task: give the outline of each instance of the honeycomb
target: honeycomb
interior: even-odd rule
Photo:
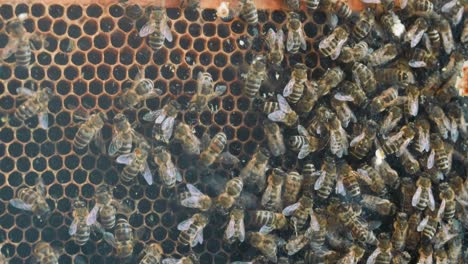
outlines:
[[[93,145],[81,151],[75,151],[71,145],[78,127],[72,116],[72,106],[80,105],[86,109],[104,111],[111,120],[116,113],[123,111],[132,123],[141,123],[137,130],[150,137],[152,124],[142,121],[142,116],[150,110],[159,109],[173,98],[186,107],[195,91],[197,74],[201,71],[209,72],[217,84],[227,84],[227,93],[209,103],[219,111],[181,112],[178,119],[194,127],[199,139],[205,131],[212,136],[221,130],[227,134],[229,151],[240,158],[244,164],[265,139],[259,112],[250,111],[250,99],[243,96],[240,69],[251,62],[255,54],[265,51],[259,36],[271,28],[278,29],[286,24],[286,13],[282,11],[259,11],[259,29],[249,26],[239,18],[223,21],[216,18],[215,9],[206,9],[201,12],[174,8],[167,8],[174,40],[155,53],[137,33],[147,20],[143,17],[135,20],[127,16],[123,7],[117,4],[108,5],[92,4],[86,5],[30,4],[1,4],[0,9],[1,22],[0,49],[8,44],[8,36],[5,31],[5,22],[22,13],[30,14],[24,24],[28,32],[37,32],[46,37],[48,45],[33,50],[32,64],[29,69],[16,67],[14,59],[7,59],[0,68],[0,110],[3,115],[11,114],[19,104],[15,101],[17,87],[28,87],[32,81],[40,87],[52,87],[58,96],[49,103],[49,130],[39,128],[37,118],[31,118],[24,125],[11,120],[1,120],[0,169],[0,241],[3,245],[1,253],[10,258],[10,263],[25,263],[31,259],[33,244],[42,240],[62,249],[60,263],[72,263],[73,259],[80,257],[88,263],[116,263],[112,247],[103,241],[99,234],[92,234],[89,243],[78,247],[67,232],[71,222],[72,200],[79,196],[90,204],[97,185],[104,183],[114,186],[114,197],[132,207],[132,213],[126,216],[135,229],[143,228],[147,231],[134,249],[137,255],[146,243],[153,241],[160,243],[166,256],[181,257],[191,250],[187,247],[177,245],[177,224],[195,212],[177,205],[177,191],[167,189],[159,182],[149,187],[141,176],[133,185],[123,184],[119,181],[120,167],[116,166],[112,158],[102,154]],[[324,33],[325,13],[316,12],[312,15],[301,14],[307,36],[308,50],[299,54],[285,55],[284,66],[303,62],[310,70],[313,78],[320,76],[331,64],[331,60],[318,57],[316,40]],[[34,186],[38,176],[43,179],[53,212],[45,222],[7,204],[20,186]],[[214,231],[224,226],[224,221],[212,221],[204,233],[205,244],[191,249],[200,256],[201,263],[227,263],[231,258],[238,260],[241,249],[224,243]],[[115,100],[123,88],[128,88],[140,69],[147,78],[154,79],[155,87],[164,92],[160,97],[147,100],[137,111],[120,109]],[[227,181],[238,169],[217,165],[202,173],[194,167],[192,159],[183,153],[180,143],[170,144],[170,150],[185,181],[203,187],[207,176],[217,174]],[[208,184],[201,190],[213,197],[219,192],[218,184]],[[104,138],[108,141],[112,136],[112,127],[107,123],[103,129]],[[286,162],[289,167],[294,160],[273,159],[273,163]],[[269,87],[262,87],[261,92],[267,92]],[[278,82],[284,85],[286,81],[282,79]]]

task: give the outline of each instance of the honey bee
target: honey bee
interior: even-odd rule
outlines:
[[[411,48],[412,48],[416,47],[421,40],[424,35],[429,28],[428,22],[427,22],[425,18],[421,17],[418,17],[413,23],[408,30],[404,36],[404,41],[406,42],[410,42],[410,44]]]
[[[40,90],[36,91],[23,87],[21,87],[16,89],[18,96],[18,100],[27,100],[17,108],[14,113],[14,117],[19,121],[23,122],[37,114],[38,116],[39,123],[42,129],[48,129],[48,104],[54,95],[54,94],[51,88],[44,88]]]
[[[290,223],[296,234],[303,228],[310,215],[312,225],[316,227],[318,226],[318,221],[316,216],[313,210],[313,202],[312,198],[304,195],[302,195],[298,202],[294,204],[288,206],[283,209],[283,215],[287,216],[291,216]],[[318,228],[313,229],[318,231]]]
[[[435,26],[431,26],[423,36],[426,43],[428,43],[427,46],[430,47],[430,50],[435,53],[438,54],[441,46],[441,36],[440,36],[438,28]]]
[[[266,37],[265,41],[269,49],[268,58],[269,61],[274,65],[275,65],[279,66],[283,60],[284,58],[284,34],[282,30],[281,29],[276,32],[272,29],[269,29]]]
[[[407,92],[406,101],[404,105],[404,110],[407,115],[412,116],[417,116],[419,109],[419,99],[420,93],[419,88],[413,85],[409,85],[406,90]]]
[[[335,115],[328,107],[321,105],[322,106],[318,107],[307,128],[307,132],[311,135],[319,135],[325,137],[327,136],[328,132],[326,125],[329,121],[330,120],[335,117]]]
[[[271,231],[276,230],[280,230],[287,226],[287,222],[288,224],[286,217],[281,213],[276,213],[271,211],[265,210],[258,210],[253,213],[253,223],[255,226],[259,226],[261,227],[259,231],[260,232],[264,234],[270,233]]]
[[[292,109],[289,105],[285,98],[282,95],[278,94],[277,97],[279,109],[269,114],[268,113],[268,118],[272,121],[277,122],[281,122],[285,124],[287,126],[292,126],[296,124],[298,120],[298,115]]]
[[[286,47],[287,51],[291,53],[296,53],[300,50],[298,49],[306,50],[307,46],[307,44],[305,38],[305,34],[302,25],[302,23],[298,14],[290,11],[287,24],[288,34],[287,33]]]
[[[401,179],[400,192],[402,194],[400,197],[400,202],[403,213],[404,212],[409,215],[410,214],[414,211],[412,204],[412,197],[416,191],[416,187],[414,182],[411,178],[407,177],[405,177]]]
[[[142,7],[138,4],[130,4],[128,0],[119,0],[119,6],[120,6],[125,9],[125,15],[130,18],[134,20],[137,20],[143,17],[144,13],[144,11]]]
[[[437,65],[438,61],[434,53],[426,51],[427,50],[417,48],[411,51],[410,59],[408,63],[410,67],[415,68],[433,68]]]
[[[261,254],[268,258],[269,261],[276,263],[277,261],[277,252],[278,248],[279,238],[273,235],[267,234],[263,234],[259,232],[250,232],[248,235],[248,239],[251,246],[252,246],[261,252]]]
[[[0,56],[0,60],[5,60],[15,54],[16,66],[23,67],[28,67],[31,62],[31,40],[45,45],[49,44],[43,38],[35,34],[28,33],[24,27],[24,23],[28,16],[27,12],[16,15],[18,17],[6,23],[6,31],[11,35],[6,45],[1,52]]]
[[[368,64],[368,66],[379,66],[384,65],[388,63],[397,57],[400,52],[399,48],[394,44],[392,43],[387,43],[378,49],[369,54],[367,58]]]
[[[163,250],[159,244],[155,243],[151,243],[146,245],[141,253],[141,258],[139,263],[142,264],[154,264],[161,263],[163,252]]]
[[[208,223],[208,218],[205,214],[196,213],[190,219],[185,220],[178,224],[177,228],[180,232],[178,239],[179,242],[184,245],[190,245],[190,247],[194,247],[198,244],[203,244],[203,230]]]
[[[301,250],[308,244],[309,244],[312,238],[312,235],[313,231],[312,227],[308,227],[306,231],[294,237],[289,240],[288,241],[284,247],[288,255],[290,256],[295,254]]]
[[[418,251],[419,254],[418,263],[426,264],[433,263],[433,248],[431,243],[422,243]]]
[[[257,25],[258,23],[258,13],[257,9],[253,0],[242,0],[242,6],[240,12],[240,13],[245,20],[249,25]]]
[[[212,165],[215,161],[220,161],[227,164],[234,164],[240,161],[233,155],[228,152],[229,151],[223,152],[223,151],[226,146],[227,142],[227,137],[225,133],[219,131],[210,141],[208,134],[205,134],[202,144],[205,146],[204,150],[200,155],[200,161],[203,166],[208,166]]]
[[[378,126],[376,122],[372,120],[366,120],[361,133],[352,139],[350,143],[350,154],[357,159],[363,159],[369,152],[372,146],[373,142],[376,137],[377,130]]]
[[[316,190],[319,197],[326,200],[331,193],[334,185],[337,178],[336,166],[334,158],[329,156],[326,156],[323,161],[322,167],[321,170],[321,174],[316,181],[314,185],[314,190]]]
[[[384,159],[386,155],[390,155],[396,153],[398,150],[398,157],[402,152],[409,144],[413,139],[415,135],[414,126],[411,122],[410,124],[405,126],[401,128],[399,132],[394,134],[389,137],[384,141],[380,140],[381,145],[376,151],[377,164],[381,163],[383,159]]]
[[[429,115],[430,120],[434,122],[439,133],[442,137],[444,139],[448,139],[449,133],[449,131],[451,127],[451,123],[449,118],[447,117],[442,108],[436,105],[429,105],[427,109],[427,112],[432,114]]]
[[[200,263],[199,259],[196,255],[192,253],[187,256],[185,256],[180,259],[170,258],[163,259],[161,263],[164,264],[195,264]]]
[[[87,222],[87,218],[89,214],[88,210],[86,206],[86,203],[80,200],[76,200],[73,204],[73,221],[69,228],[69,234],[74,237],[74,241],[78,246],[82,246],[88,242],[90,235],[91,230],[91,226]]]
[[[464,10],[464,6],[457,0],[452,0],[445,3],[441,8],[441,12],[445,14],[446,14],[446,16],[451,22],[453,26],[456,26],[460,23],[463,18]]]
[[[422,16],[430,16],[434,9],[433,3],[431,1],[427,0],[413,0],[415,1],[410,1],[410,9],[413,15]]]
[[[417,188],[413,196],[412,201],[412,206],[422,211],[427,207],[432,211],[434,211],[435,207],[435,202],[433,194],[431,188],[432,184],[430,180],[430,179],[423,177],[419,177],[416,183]]]
[[[271,171],[271,173],[268,177],[267,186],[262,196],[261,204],[264,208],[268,210],[277,211],[281,210],[283,201],[282,202],[281,195],[282,187],[284,183],[285,178],[288,177],[286,173],[279,169],[276,168]]]
[[[348,105],[346,101],[342,101],[338,100],[333,97],[330,102],[332,107],[335,111],[337,115],[337,116],[344,128],[348,127],[348,126],[350,122],[354,123],[358,122],[354,113]]]
[[[375,72],[375,79],[380,82],[384,84],[406,86],[409,84],[414,84],[415,82],[415,78],[413,74],[410,70],[410,69],[390,68],[386,68],[388,69],[383,69]]]
[[[468,41],[468,19],[465,18],[462,32],[460,38],[460,42],[464,44],[466,44]]]
[[[447,108],[447,116],[450,121],[451,126],[450,127],[450,138],[453,143],[457,142],[460,134],[463,138],[468,138],[468,128],[467,124],[465,120],[464,113],[463,109],[456,103],[450,103]]]
[[[290,138],[288,143],[294,151],[299,151],[298,158],[301,159],[305,158],[307,156],[312,152],[313,152],[317,151],[321,149],[326,145],[322,143],[321,144],[319,138],[314,137],[309,135],[308,131],[302,126],[298,124],[298,128],[299,136],[293,136]]]
[[[108,150],[108,155],[112,156],[118,153],[123,154],[127,154],[131,152],[132,147],[132,143],[137,141],[137,138],[140,137],[130,124],[126,116],[122,113],[118,113],[113,120],[114,124],[113,131],[113,136],[110,144]]]
[[[392,262],[392,264],[409,264],[412,258],[410,254],[406,251],[400,252],[402,251],[397,251],[393,257]]]
[[[364,243],[375,244],[376,240],[375,236],[370,229],[368,224],[363,219],[359,219],[360,212],[355,211],[351,205],[343,203],[337,206],[332,212],[345,227],[349,229],[353,238],[359,241]]]
[[[431,241],[436,233],[437,230],[442,217],[443,211],[443,209],[439,209],[437,212],[427,211],[426,209],[426,218],[422,219],[417,228],[417,232],[422,232],[422,238]]]
[[[136,241],[135,240],[135,235],[131,225],[130,225],[126,219],[120,217],[117,221],[114,232],[114,235],[104,236],[104,238],[111,246],[115,248],[117,258],[126,259],[132,255],[134,246]]]
[[[340,27],[335,28],[333,32],[322,40],[319,44],[319,49],[323,56],[327,57],[331,57],[332,60],[336,60],[339,56],[344,45],[348,39],[349,34],[347,30],[342,26],[338,26]]]
[[[392,11],[388,11],[387,13],[381,16],[380,21],[384,29],[388,31],[392,38],[399,40],[403,35],[405,33],[406,29],[404,25],[401,21],[399,17]]]
[[[130,88],[123,91],[118,100],[121,105],[125,108],[130,108],[132,109],[139,106],[145,100],[153,98],[161,94],[160,90],[155,88],[152,80],[141,76],[141,73],[138,73],[133,84]]]
[[[262,56],[257,56],[253,60],[249,70],[245,77],[245,84],[244,91],[245,95],[249,98],[254,98],[258,93],[260,89],[262,82],[267,78],[266,65],[265,58]]]
[[[143,146],[139,146],[134,149],[133,153],[123,154],[117,157],[116,162],[120,164],[124,164],[126,165],[123,169],[121,176],[122,181],[127,182],[134,180],[139,173],[142,173],[144,178],[149,185],[153,185],[153,176],[147,161],[149,146],[145,147]]]
[[[358,62],[355,62],[352,67],[353,80],[367,93],[371,93],[375,91],[376,87],[376,79],[374,78],[374,74],[370,68],[363,64]]]
[[[377,247],[374,251],[369,257],[367,261],[368,264],[372,264],[379,263],[383,264],[385,263],[390,264],[392,257],[392,246],[389,235],[385,233],[380,233],[378,239],[378,245]]]
[[[317,84],[319,92],[318,92],[320,96],[323,96],[329,93],[331,89],[332,89],[336,87],[340,84],[340,82],[344,80],[345,76],[344,72],[343,71],[340,67],[333,67],[335,68],[328,69],[320,79],[318,80]]]
[[[100,149],[104,149],[105,153],[105,143],[102,134],[102,129],[107,118],[105,114],[101,112],[93,114],[89,116],[78,111],[74,113],[74,117],[85,122],[80,125],[76,134],[74,138],[73,145],[78,149],[83,149],[94,139],[95,143]]]
[[[9,201],[10,205],[16,208],[27,211],[31,211],[34,215],[40,218],[44,219],[48,216],[51,211],[50,207],[46,200],[46,192],[44,183],[40,180],[37,180],[35,187],[22,187],[18,190],[16,194],[16,198]]]
[[[295,203],[297,200],[300,189],[301,191],[301,187],[303,180],[303,176],[296,171],[292,171],[287,174],[284,184],[285,188],[285,190],[283,195],[283,199],[285,203],[285,205],[289,205]]]
[[[160,146],[153,149],[154,162],[158,165],[158,169],[159,175],[162,181],[166,187],[171,188],[175,186],[176,182],[182,182],[182,176],[178,169],[174,164],[172,160],[171,154],[169,152],[165,147]]]
[[[406,242],[406,248],[409,250],[415,250],[421,239],[421,235],[417,229],[418,226],[421,220],[421,213],[419,212],[414,212],[410,217],[408,221],[408,230]]]
[[[310,231],[310,242],[309,244],[311,248],[318,251],[322,249],[325,243],[326,237],[328,234],[328,222],[323,210],[320,211],[322,212],[315,214],[317,218],[318,223],[315,223],[311,222],[311,226],[309,226]],[[314,225],[316,226],[312,226],[312,224]],[[318,211],[321,209],[317,210]]]
[[[161,140],[168,143],[173,133],[175,120],[180,109],[180,105],[177,101],[173,100],[161,109],[155,111],[151,111],[147,113],[143,116],[143,120],[150,121],[154,122],[153,130],[152,131],[153,137],[157,140]],[[161,134],[158,132],[162,132]]]
[[[364,164],[361,168],[357,169],[357,175],[359,179],[366,183],[375,194],[381,195],[386,194],[388,190],[387,189],[384,181],[381,174],[373,167],[367,164]]]
[[[197,136],[195,135],[193,130],[190,127],[190,126],[182,122],[181,122],[176,125],[174,132],[174,139],[175,139],[181,142],[182,144],[183,149],[190,154],[200,154],[201,143]]]
[[[304,255],[304,262],[302,262],[306,264],[323,263],[330,264],[335,263],[339,260],[340,256],[341,255],[337,252],[332,250],[327,250],[321,249],[317,251],[315,250],[307,250]]]
[[[365,249],[357,245],[353,244],[349,250],[349,252],[338,261],[337,264],[357,264],[361,260],[364,255],[365,251]]]
[[[301,98],[303,94],[304,86],[311,84],[307,80],[307,68],[303,63],[298,63],[294,65],[294,69],[292,71],[290,80],[285,87],[283,91],[283,95],[289,103],[294,104],[298,102]]]
[[[401,154],[400,159],[402,165],[404,169],[408,174],[413,175],[420,171],[420,167],[419,163],[410,152],[406,149],[404,149]]]
[[[446,19],[442,18],[438,22],[438,29],[442,42],[443,47],[446,53],[447,54],[451,54],[451,53],[455,48],[454,40],[453,35],[450,24],[449,23]]]
[[[101,184],[96,188],[95,199],[95,205],[87,216],[86,223],[91,226],[96,223],[98,215],[102,226],[106,229],[111,229],[115,226],[116,220],[116,214],[118,209],[123,211],[125,213],[130,213],[130,208],[115,200],[113,197],[111,187],[105,184]]]
[[[406,238],[407,240],[408,224],[408,218],[407,214],[403,213],[398,213],[395,218],[395,220],[393,224],[393,233],[391,238],[393,249],[400,251],[401,251],[405,248]]]
[[[435,134],[431,134],[431,142],[432,150],[430,155],[428,159],[428,169],[432,168],[433,164],[444,174],[446,175],[450,172],[452,163],[452,157],[451,148],[447,147],[448,143],[446,143],[440,139],[440,137]]]
[[[319,92],[318,83],[315,81],[309,81],[309,82],[306,86],[305,84],[305,89],[302,97],[297,103],[295,108],[297,112],[303,114],[307,115],[314,107],[320,95]]]
[[[397,207],[390,200],[371,195],[363,194],[360,203],[363,207],[373,212],[375,212],[383,216],[394,215],[396,212]]]
[[[230,219],[227,225],[227,227],[224,234],[224,240],[228,242],[228,243],[232,243],[236,240],[238,240],[242,243],[244,241],[245,237],[244,215],[244,210],[238,208],[234,208],[231,212],[230,215]]]
[[[34,246],[33,253],[34,257],[39,263],[44,264],[58,264],[60,255],[58,251],[53,248],[49,243],[40,241]]]
[[[168,24],[168,19],[164,9],[160,8],[153,8],[149,21],[140,29],[139,34],[140,37],[144,37],[149,36],[148,45],[155,51],[159,50],[163,45],[165,40],[172,42],[173,38],[172,33]]]
[[[337,192],[345,196],[347,191],[351,197],[356,197],[361,195],[361,192],[359,184],[357,181],[357,174],[346,161],[340,159],[337,163],[337,170],[338,178],[336,186]]]
[[[414,143],[414,148],[417,152],[421,153],[425,152],[429,152],[430,148],[430,125],[427,119],[418,118],[415,122],[415,126],[417,131],[416,138],[416,139]]]
[[[276,157],[282,155],[286,152],[286,148],[281,130],[278,124],[274,123],[269,120],[265,120],[264,124],[264,128],[265,134],[267,138],[267,144],[271,154]]]
[[[199,209],[202,211],[206,211],[210,209],[212,205],[212,200],[209,196],[204,194],[193,185],[191,184],[187,184],[186,187],[187,185],[188,192],[184,192],[180,194],[180,204],[186,207]]]
[[[316,170],[314,164],[310,163],[305,163],[302,170],[302,174],[304,177],[303,184],[303,193],[308,196],[312,197],[313,196],[312,191],[314,187],[315,182],[320,175],[321,175],[321,171]]]
[[[306,7],[309,12],[317,9],[320,4],[321,1],[319,0],[307,0],[303,1],[305,2]]]
[[[359,40],[365,38],[372,30],[374,26],[375,22],[375,16],[373,10],[369,8],[366,8],[359,13],[359,17],[352,31],[354,37]]]
[[[352,10],[348,4],[347,2],[341,1],[337,1],[336,3],[335,1],[334,7],[336,14],[339,18],[341,18],[345,20],[350,18],[352,15]]]
[[[192,98],[189,105],[189,111],[201,112],[207,107],[209,102],[213,99],[220,96],[226,92],[227,86],[223,85],[217,85],[213,92],[213,80],[211,74],[207,72],[199,72],[197,76],[197,92]]]
[[[439,195],[441,202],[441,203],[440,207],[444,209],[443,212],[443,219],[448,221],[449,220],[454,218],[456,210],[456,203],[455,198],[456,196],[454,191],[450,186],[448,183],[441,183],[439,186],[440,191]]]
[[[222,193],[216,198],[215,202],[217,207],[222,209],[223,210],[227,210],[231,208],[234,204],[236,200],[240,195],[242,191],[243,187],[243,182],[241,178],[237,177],[235,177],[227,182],[223,193]]]
[[[343,128],[340,121],[337,117],[338,116],[334,116],[326,125],[330,135],[329,142],[330,140],[330,152],[340,158],[344,155],[347,155],[348,151],[348,136],[346,132]]]
[[[267,149],[261,148],[255,154],[252,158],[241,171],[239,176],[245,184],[250,185],[255,185],[258,190],[263,190],[265,185],[265,173],[268,168],[268,163],[270,155]]]
[[[367,56],[369,52],[369,48],[367,43],[363,41],[360,41],[352,47],[347,46],[343,47],[339,57],[338,59],[341,63],[345,63],[346,64],[351,63],[355,61],[363,61]]]
[[[398,188],[401,182],[400,177],[397,171],[395,170],[384,160],[381,163],[377,164],[375,156],[372,160],[372,165],[378,172],[380,174],[386,185],[394,189]]]
[[[359,87],[355,82],[345,81],[343,81],[340,86],[339,92],[335,93],[334,98],[341,101],[348,101],[353,103],[354,105],[359,106],[364,108],[366,107],[368,103],[368,99],[364,90]]]
[[[439,248],[438,250],[437,248],[434,254],[433,258],[435,258],[435,263],[438,264],[450,263],[448,258],[447,253],[444,248]]]

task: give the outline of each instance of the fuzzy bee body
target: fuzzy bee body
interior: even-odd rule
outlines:
[[[207,148],[200,155],[200,160],[204,166],[209,166],[214,163],[217,159],[218,157],[224,149],[227,143],[227,137],[225,133],[221,132],[219,132],[212,138]]]
[[[117,224],[116,224],[114,233],[116,254],[118,257],[124,259],[130,256],[133,252],[133,248],[135,243],[135,239],[132,227],[131,226],[126,219],[120,218],[122,219],[117,220]]]
[[[249,98],[251,98],[255,97],[258,93],[260,89],[261,85],[263,81],[267,76],[266,75],[266,64],[264,58],[261,56],[257,56],[254,60],[249,71],[246,76],[245,86],[244,91],[245,95]]]
[[[49,243],[44,242],[40,242],[34,246],[34,248],[33,253],[38,262],[42,264],[58,264],[59,262],[59,256],[58,252],[55,251]]]
[[[250,0],[243,0],[243,6],[242,4],[241,14],[246,21],[249,25],[254,25],[258,24],[258,12],[256,7],[254,1]]]

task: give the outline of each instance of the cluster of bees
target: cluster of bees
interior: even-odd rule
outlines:
[[[173,142],[179,142],[186,153],[197,157],[201,169],[219,162],[239,169],[239,174],[229,179],[217,197],[210,197],[191,184],[186,184],[186,191],[178,194],[180,205],[197,210],[192,216],[178,224],[178,243],[192,247],[203,243],[203,232],[215,213],[225,218],[224,242],[232,244],[246,243],[256,249],[259,255],[246,263],[360,263],[367,259],[367,263],[466,263],[468,259],[464,252],[463,233],[468,224],[467,140],[468,134],[459,90],[464,78],[461,74],[467,54],[468,18],[463,19],[465,6],[459,0],[443,1],[415,0],[401,1],[398,7],[388,0],[365,0],[369,7],[356,14],[345,2],[328,0],[305,0],[306,12],[326,12],[328,33],[318,43],[319,55],[333,61],[335,66],[329,69],[318,79],[309,78],[307,65],[297,62],[289,71],[283,62],[285,56],[307,50],[307,40],[299,12],[301,1],[287,1],[290,12],[284,28],[270,29],[262,36],[267,52],[256,54],[244,74],[244,95],[251,99],[251,111],[263,110],[266,141],[245,164],[226,150],[228,139],[223,131],[211,137],[205,133],[200,140],[190,126],[176,118],[183,111],[201,112],[208,109],[210,100],[223,95],[228,88],[224,85],[216,85],[208,71],[197,74],[197,91],[186,109],[174,99],[160,109],[148,112],[142,120],[154,123],[151,138],[139,133],[122,112],[115,115],[112,121],[113,135],[108,147],[100,132],[109,118],[102,112],[89,113],[77,107],[73,116],[81,122],[73,142],[75,149],[85,149],[92,143],[123,166],[119,181],[132,184],[140,174],[150,186],[155,183],[149,160],[158,167],[159,180],[166,188],[174,188],[184,181],[167,146]],[[97,186],[92,209],[81,199],[73,201],[73,220],[68,231],[79,247],[87,243],[91,232],[98,232],[113,247],[118,258],[141,263],[199,263],[198,256],[192,252],[181,259],[163,258],[163,249],[156,243],[147,244],[139,256],[134,256],[134,246],[139,236],[125,218],[116,218],[117,212],[127,213],[131,210],[114,198],[111,186]],[[27,98],[16,110],[12,118],[23,121],[38,115],[42,128],[48,128],[47,106],[54,93],[49,87],[35,91],[21,86],[18,90],[18,99]],[[1,55],[4,60],[15,53],[17,66],[28,67],[31,55],[30,42],[42,40],[23,28],[24,14],[6,24],[11,39]],[[10,205],[46,219],[51,211],[47,203],[44,184],[39,179],[36,186],[20,188]],[[147,23],[139,31],[140,37],[148,37],[148,45],[156,51],[173,38],[164,8],[154,8]],[[122,91],[117,100],[123,109],[137,110],[144,101],[162,94],[151,80],[138,75],[130,88]],[[223,20],[239,14],[249,25],[258,25],[258,13],[252,0],[244,0],[239,8],[230,9],[229,4],[223,2],[216,12]],[[59,252],[46,243],[38,243],[33,250],[39,263],[58,263]],[[261,96],[260,91],[269,81],[269,70],[290,74],[282,87],[269,86],[271,93]],[[292,154],[298,157],[294,167],[271,166],[271,159]],[[243,198],[245,193],[253,193],[249,200]],[[140,12],[132,6],[127,6],[131,12]],[[190,8],[198,6],[189,2]]]

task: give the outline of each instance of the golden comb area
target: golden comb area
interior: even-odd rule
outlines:
[[[6,46],[10,38],[5,29],[8,21],[23,13],[29,14],[23,24],[27,31],[37,33],[45,38],[47,45],[32,48],[33,58],[29,67],[15,67],[15,55],[0,63],[0,239],[1,253],[12,263],[35,263],[32,258],[34,246],[41,241],[49,243],[60,253],[59,263],[120,263],[113,247],[104,241],[102,234],[92,232],[89,242],[79,247],[69,234],[74,200],[80,198],[92,209],[96,187],[104,183],[112,186],[114,198],[132,209],[128,214],[118,213],[117,218],[125,218],[140,236],[137,240],[130,263],[137,263],[138,256],[146,244],[157,243],[163,248],[163,258],[180,258],[194,252],[202,263],[230,263],[234,261],[249,261],[262,254],[250,245],[247,236],[243,243],[228,244],[222,240],[229,216],[210,211],[209,223],[203,231],[204,243],[193,248],[179,244],[177,224],[201,211],[180,206],[179,194],[187,190],[186,184],[191,183],[213,199],[222,192],[226,182],[239,174],[255,153],[267,143],[263,123],[267,116],[259,110],[258,101],[244,96],[244,81],[241,77],[257,54],[267,54],[263,36],[270,29],[286,28],[288,10],[258,10],[259,27],[250,26],[239,16],[224,21],[217,17],[215,8],[201,10],[166,8],[173,39],[157,51],[152,51],[147,39],[139,37],[139,31],[148,20],[147,16],[134,17],[118,4],[64,5],[29,4],[0,4],[0,49]],[[104,112],[108,118],[102,132],[108,147],[113,135],[113,116],[123,112],[135,129],[152,140],[153,123],[142,119],[151,110],[159,110],[172,100],[176,100],[183,107],[176,119],[191,126],[200,140],[204,133],[213,136],[222,130],[229,140],[225,149],[242,161],[237,165],[227,165],[216,162],[208,168],[201,167],[196,156],[185,153],[180,143],[171,141],[167,146],[184,180],[173,188],[163,187],[151,154],[148,160],[154,176],[154,184],[149,186],[140,174],[131,184],[119,180],[123,165],[116,163],[115,158],[101,152],[93,142],[81,151],[73,148],[73,141],[80,124],[74,121],[73,114],[77,106],[90,112]],[[288,82],[294,65],[302,62],[307,68],[308,80],[317,80],[338,63],[319,54],[319,42],[334,31],[326,26],[327,14],[318,10],[311,13],[298,11],[306,35],[307,49],[294,54],[286,52],[279,75],[268,65],[269,81],[264,81],[259,93],[274,100]],[[17,99],[17,87],[52,88],[56,96],[48,104],[49,128],[42,130],[36,116],[22,123],[10,117],[22,102]],[[9,204],[20,188],[35,186],[38,179],[42,179],[52,212],[44,221]],[[122,109],[117,100],[123,90],[130,88],[139,72],[154,82],[154,87],[163,92],[160,96],[147,100],[134,109]],[[227,85],[227,92],[210,101],[210,108],[197,113],[186,110],[197,89],[197,75],[201,72],[210,72],[215,86]],[[467,180],[467,135],[461,135],[456,143],[450,142],[459,156],[455,159],[443,181],[430,174],[437,210],[441,201],[438,185],[458,177]],[[300,161],[287,143],[288,150],[284,156],[269,158],[269,168],[282,168],[286,173],[296,169],[303,174],[304,163],[313,163],[319,171],[325,156],[337,157],[328,153],[328,146]],[[381,225],[375,231],[376,238],[382,233],[392,234],[396,214],[382,216],[365,208],[362,216],[366,221],[381,220]],[[407,211],[403,207],[409,205],[399,187],[390,190],[385,197],[396,205],[396,212],[425,215],[412,207]],[[252,211],[260,209],[261,194],[251,195],[245,214],[246,231],[259,231],[250,225]],[[395,156],[391,156],[388,163],[403,177],[411,178],[414,189],[419,176],[427,176],[430,172],[406,173]],[[337,195],[333,184],[331,196],[323,201],[314,196],[314,208],[326,215]],[[372,160],[376,147],[370,147],[371,151],[361,160],[351,160],[350,155],[343,157],[355,171]],[[284,263],[320,263],[315,259],[303,260],[311,252],[307,246]],[[454,32],[456,45],[464,61],[468,58],[466,44],[459,43],[462,26],[467,21],[466,16]],[[281,123],[285,142],[298,133],[296,127],[286,127]],[[457,207],[456,219],[463,223],[463,232],[468,224],[467,212]],[[461,240],[459,263],[465,263],[462,257],[467,247],[464,233],[454,238]],[[358,121],[373,117],[368,108],[355,110]],[[272,232],[287,241],[294,236],[290,229]],[[365,254],[360,263],[364,263],[377,246],[364,243]],[[414,263],[419,257],[422,243],[416,242],[417,246],[409,252]],[[357,135],[359,126],[354,124],[346,128],[350,141]],[[414,72],[421,84],[430,76],[422,68]],[[466,100],[454,97],[448,99],[460,106],[468,114]],[[316,102],[314,110],[330,101],[331,93]],[[429,119],[420,102],[420,114],[410,118],[411,123],[420,117]],[[301,119],[301,123],[307,130],[314,113]],[[441,65],[446,65],[450,57],[441,50]],[[351,66],[342,66],[347,75],[346,80],[351,80]],[[284,248],[279,248],[277,257],[289,258]],[[409,122],[405,115],[393,133]],[[373,188],[361,187],[363,194],[375,194]],[[335,254],[344,258],[350,244]],[[331,213],[329,221],[337,223],[338,214]],[[369,101],[385,90],[379,86]],[[427,153],[418,158],[423,165]],[[431,120],[431,132],[437,132]],[[377,118],[380,123],[387,111]],[[400,96],[407,92],[400,88]]]

